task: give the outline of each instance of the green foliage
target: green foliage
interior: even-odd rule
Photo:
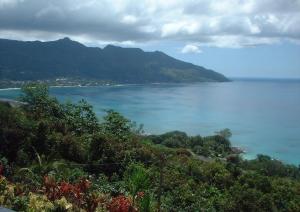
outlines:
[[[256,159],[243,162],[242,166],[247,169],[253,170],[263,175],[270,176],[286,177],[290,177],[296,179],[300,179],[300,169],[294,165],[285,164],[282,162],[265,155],[258,155]]]
[[[4,156],[9,160],[13,160],[17,157],[17,153],[20,148],[26,144],[30,140],[32,135],[30,133],[34,127],[34,123],[28,120],[26,116],[23,111],[17,108],[11,108],[10,106],[0,103],[0,155]]]
[[[255,160],[244,160],[232,148],[229,139],[231,133],[227,128],[212,136],[188,136],[185,132],[175,131],[157,135],[143,136],[133,123],[115,111],[109,110],[102,123],[98,121],[90,105],[84,101],[77,103],[62,103],[49,95],[48,87],[36,84],[24,87],[22,99],[29,104],[14,108],[1,102],[0,107],[0,205],[19,211],[115,211],[155,211],[159,208],[163,211],[300,211],[300,172],[299,167],[288,165],[261,154]]]
[[[144,192],[149,189],[150,184],[150,180],[148,172],[141,164],[130,164],[125,172],[125,180],[124,178],[127,187],[131,195],[135,198],[138,192]]]
[[[127,151],[129,147],[126,142],[121,142],[117,139],[112,139],[110,134],[106,136],[101,134],[98,134],[93,137],[90,145],[89,152],[90,167],[89,171],[96,173],[104,172],[110,176],[116,173],[121,174],[124,170],[125,161],[127,160]]]
[[[215,133],[220,136],[221,136],[226,139],[229,139],[232,135],[231,131],[229,130],[231,129],[226,128],[224,129]]]
[[[11,172],[8,161],[4,156],[3,158],[0,154],[0,177],[1,175],[5,176],[9,176],[11,173],[9,172]]]
[[[186,133],[179,131],[173,131],[160,135],[152,135],[148,136],[148,139],[152,140],[153,143],[158,144],[162,144],[168,147],[172,147],[176,148],[181,147],[188,147],[189,138],[188,137]]]
[[[59,152],[62,157],[63,158],[72,161],[76,162],[83,163],[87,162],[88,158],[88,153],[89,143],[87,138],[85,137],[80,137],[72,135],[67,135],[63,136],[59,144],[58,149]]]
[[[147,212],[151,212],[156,210],[154,210],[153,199],[150,193],[148,192],[146,193],[141,193],[143,194],[139,197],[138,202],[138,208],[141,210],[139,211]]]
[[[23,95],[20,96],[20,100],[27,103],[28,105],[24,108],[29,112],[27,113],[36,119],[37,118],[41,119],[42,118],[47,118],[56,120],[62,118],[63,118],[63,112],[57,99],[49,96],[49,90],[47,86],[43,84],[39,84],[35,83],[33,84],[28,84],[22,87],[22,91]]]
[[[119,113],[115,111],[111,110],[107,110],[106,113],[107,113],[105,117],[104,115],[104,121],[102,124],[102,126],[104,133],[105,134],[120,140],[128,140],[131,134],[131,126],[132,126],[130,121],[124,117]]]
[[[76,132],[77,134],[81,135],[85,133],[92,133],[96,132],[99,128],[98,122],[95,114],[91,105],[90,105],[84,100],[80,100],[77,104],[73,104],[69,102],[64,105],[63,104],[64,115],[65,117],[66,123],[69,127],[69,130]]]
[[[188,148],[192,150],[196,154],[207,157],[225,157],[233,153],[230,142],[226,137],[219,135],[203,137],[199,136],[200,135],[194,136],[188,136],[186,133],[178,131],[173,131],[160,135],[151,135],[147,137],[150,140],[155,144],[161,144],[171,148]]]
[[[211,185],[215,185],[214,186],[222,189],[227,187],[232,183],[231,180],[232,179],[231,174],[222,163],[216,162],[211,162],[213,163],[209,163],[203,164],[203,177],[204,181]]]

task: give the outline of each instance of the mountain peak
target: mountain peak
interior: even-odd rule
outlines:
[[[64,38],[56,40],[57,41],[52,41],[52,42],[60,44],[75,46],[85,47],[84,45],[76,41],[72,40],[68,37],[64,37]]]
[[[110,44],[107,45],[103,48],[106,49],[114,49],[121,48],[121,47]]]
[[[71,42],[75,42],[68,37],[65,37],[57,40],[58,41]]]

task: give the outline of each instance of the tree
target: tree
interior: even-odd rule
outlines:
[[[104,133],[112,136],[118,139],[123,140],[127,140],[131,134],[131,122],[120,114],[120,113],[117,112],[112,110],[106,110],[107,114],[104,118],[104,123],[103,121],[102,126]]]
[[[28,138],[33,130],[32,122],[28,120],[26,116],[22,111],[17,108],[12,108],[5,104],[0,103],[0,155],[4,156],[10,161],[15,160],[17,156],[17,152],[23,147],[29,143]]]
[[[74,131],[79,135],[81,135],[85,133],[92,133],[96,132],[99,128],[98,120],[97,119],[96,115],[93,111],[93,107],[84,100],[82,100],[75,104],[68,102],[63,105],[64,115],[65,120],[67,125],[70,129],[68,129]]]
[[[19,99],[24,102],[28,103],[25,107],[25,108],[33,118],[40,119],[45,118],[56,119],[63,118],[63,111],[61,106],[57,99],[54,97],[49,96],[49,89],[47,85],[43,84],[36,83],[24,85],[21,90],[22,94]]]
[[[231,131],[229,130],[231,129],[226,128],[225,129],[215,132],[216,134],[225,138],[225,139],[229,139],[232,135]]]

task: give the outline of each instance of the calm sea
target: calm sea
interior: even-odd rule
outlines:
[[[289,163],[300,164],[300,81],[278,80],[238,80],[233,82],[225,83],[170,84],[132,85],[120,86],[51,88],[51,93],[61,100],[68,100],[77,101],[81,99],[85,99],[94,106],[96,113],[100,116],[104,114],[104,109],[113,109],[120,112],[137,123],[144,124],[144,130],[148,133],[161,133],[173,130],[181,130],[190,134],[211,135],[216,131],[225,128],[230,128],[233,134],[232,143],[246,150],[245,158],[253,158],[257,154],[266,154]],[[0,90],[0,98],[14,98],[19,94],[19,90]]]

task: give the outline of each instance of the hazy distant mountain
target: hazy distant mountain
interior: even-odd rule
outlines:
[[[223,75],[208,69],[175,59],[159,51],[151,52],[146,52],[137,48],[125,48],[109,45],[104,48],[87,47],[68,38],[64,38],[56,41],[46,42],[42,42],[38,41],[28,42],[0,39],[0,79],[17,80],[44,80],[65,77],[106,80],[122,83],[137,83],[160,82],[189,82],[212,81],[229,81]]]

